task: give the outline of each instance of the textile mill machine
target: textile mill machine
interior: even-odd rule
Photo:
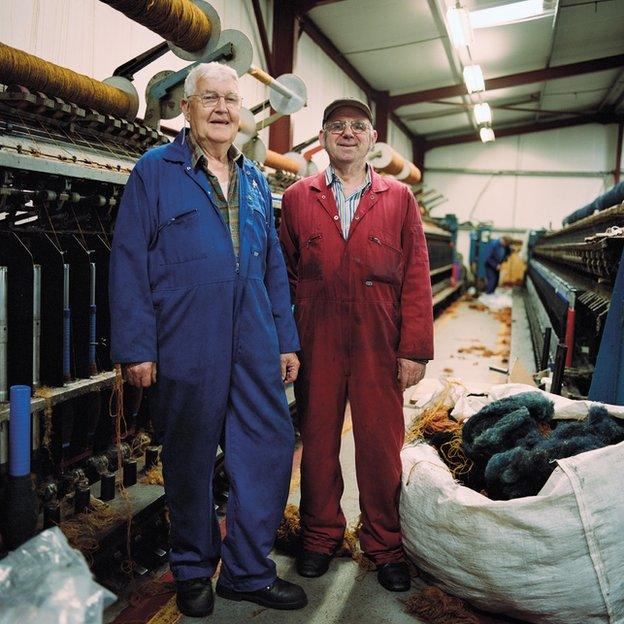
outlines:
[[[624,243],[624,183],[620,183],[594,201],[566,217],[561,230],[533,232],[530,237],[525,301],[538,369],[554,368],[553,384],[559,387],[563,384],[570,395],[619,404],[624,401],[624,378],[621,373],[622,360],[622,290],[624,286],[624,268],[621,261]]]

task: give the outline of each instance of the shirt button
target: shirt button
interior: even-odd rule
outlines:
[[[190,168],[192,167],[188,166],[186,167],[187,171],[189,171],[192,169]]]
[[[367,280],[366,282],[365,280],[365,285],[368,287],[372,287],[373,283],[371,280]]]
[[[359,219],[359,216],[357,216],[353,217],[357,220]]]
[[[334,220],[338,220],[339,218],[339,216],[338,215],[334,215]]]
[[[321,199],[326,199],[326,195],[322,194],[324,195],[321,195]]]

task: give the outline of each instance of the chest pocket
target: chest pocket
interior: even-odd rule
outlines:
[[[324,243],[323,234],[320,232],[314,232],[303,237],[300,248],[300,255],[298,269],[299,282],[303,282],[311,280],[317,280],[321,279],[323,275],[322,266],[322,259]]]
[[[401,249],[389,234],[379,230],[380,231],[370,231],[367,236],[366,253],[366,272],[365,279],[373,281],[382,282],[390,284],[400,284],[403,259],[403,254]]]
[[[208,254],[207,244],[202,233],[198,208],[182,210],[170,217],[164,219],[158,229],[157,239],[153,245],[159,251],[164,265],[177,264],[199,259],[206,258]]]

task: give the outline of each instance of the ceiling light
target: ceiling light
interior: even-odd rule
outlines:
[[[481,69],[479,65],[469,65],[464,68],[463,73],[464,81],[469,93],[472,93],[485,90],[484,78]]]
[[[470,11],[469,15],[469,19],[472,29],[484,28],[526,21],[553,15],[558,3],[551,0],[522,0],[498,6],[478,10]]]
[[[473,110],[476,123],[481,124],[491,123],[492,119],[491,109],[488,103],[482,103],[475,105],[474,110]]]
[[[447,29],[453,45],[457,48],[469,45],[473,40],[473,35],[468,11],[464,8],[451,6],[447,10],[446,16],[447,20]]]
[[[492,142],[495,140],[495,137],[493,129],[489,127],[481,127],[479,131],[480,138],[483,143]]]

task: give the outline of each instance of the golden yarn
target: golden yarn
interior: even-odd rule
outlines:
[[[405,435],[405,443],[409,444],[424,438],[424,436],[445,431],[459,431],[461,427],[460,423],[448,417],[449,409],[454,405],[450,396],[453,384],[447,382],[444,387],[431,404],[425,408],[421,415],[413,419]]]
[[[7,84],[16,84],[25,86],[32,90],[39,91],[51,96],[55,96],[87,108],[91,108],[101,113],[127,118],[131,114],[132,104],[130,96],[123,91],[86,76],[44,60],[25,52],[0,43],[0,82]]]
[[[67,538],[71,545],[78,549],[86,555],[89,555],[98,550],[101,532],[111,527],[123,518],[107,504],[96,499],[91,499],[89,506],[84,513],[75,515],[61,522],[59,526]]]
[[[277,152],[271,150],[267,150],[266,157],[263,164],[277,170],[286,171],[297,174],[298,174],[301,165],[294,160]]]
[[[270,75],[259,68],[251,65],[247,73],[253,77],[260,82],[266,85],[269,85],[273,83],[273,79]]]
[[[410,171],[407,177],[403,178],[401,181],[409,185],[413,185],[417,184],[421,181],[422,177],[422,173],[421,172],[416,165],[408,161],[406,161],[409,167]]]
[[[374,167],[382,173],[383,173],[395,176],[401,173],[405,164],[405,160],[400,154],[393,150],[391,159],[388,165],[382,168]]]
[[[151,30],[178,47],[190,52],[198,51],[204,48],[210,38],[212,27],[210,20],[198,7],[188,0],[101,0],[106,4],[119,11],[131,19]]]
[[[42,446],[50,452],[50,447],[53,427],[52,422],[53,409],[51,397],[52,395],[52,389],[44,386],[39,388],[35,392],[35,397],[43,398],[45,402],[44,415],[44,432],[42,442]]]
[[[477,616],[467,611],[462,601],[445,593],[437,587],[428,586],[419,594],[414,595],[407,599],[405,603],[405,608],[408,613],[416,615],[430,624],[480,624],[479,620]]]
[[[154,466],[146,471],[145,475],[141,479],[141,483],[151,485],[157,485],[164,486],[164,480],[161,466]]]

